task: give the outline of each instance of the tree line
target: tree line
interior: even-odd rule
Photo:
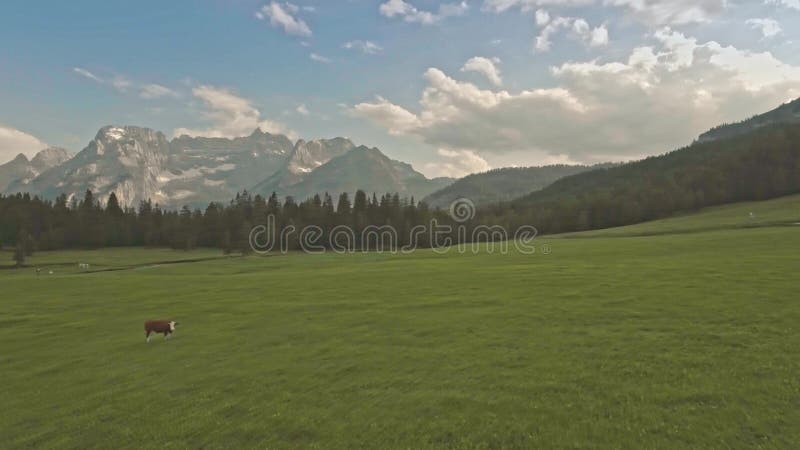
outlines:
[[[0,197],[0,244],[15,248],[15,259],[20,263],[35,250],[139,246],[190,249],[198,247],[219,248],[226,252],[251,252],[250,233],[255,226],[273,224],[272,233],[279,234],[290,227],[296,230],[312,225],[327,233],[337,227],[346,226],[357,236],[367,227],[388,225],[397,231],[398,240],[395,245],[408,244],[410,229],[417,225],[427,223],[435,217],[447,221],[445,212],[431,210],[425,203],[401,197],[397,194],[369,195],[359,189],[352,198],[344,192],[335,200],[327,193],[298,202],[291,197],[280,200],[275,193],[267,198],[245,192],[238,194],[229,204],[211,203],[203,210],[184,207],[178,211],[165,209],[149,201],[141,201],[137,208],[121,206],[115,194],[111,193],[105,202],[100,202],[92,191],[86,191],[81,200],[63,195],[52,201],[22,193]],[[300,233],[287,234],[289,250],[299,248]],[[355,239],[355,249],[366,248],[366,243]],[[428,241],[419,241],[419,245],[428,246]]]

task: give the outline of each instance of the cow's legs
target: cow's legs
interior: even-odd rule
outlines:
[[[146,332],[146,342],[149,343],[150,341],[150,336],[151,332],[152,331],[148,330]]]

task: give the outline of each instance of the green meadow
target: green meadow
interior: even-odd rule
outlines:
[[[223,257],[219,252],[130,249],[37,253],[23,269],[0,269],[0,447],[9,448],[625,448],[795,448],[800,442],[800,255],[800,195],[768,202],[727,206],[647,224],[581,234],[538,238],[536,254],[420,250],[411,254],[290,255]],[[170,317],[180,322],[174,338],[144,343],[143,320]],[[11,264],[10,252],[2,252],[2,264]],[[78,263],[90,263],[90,270],[78,270]]]

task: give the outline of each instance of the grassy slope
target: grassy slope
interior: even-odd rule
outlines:
[[[695,213],[684,214],[665,219],[621,227],[560,235],[564,237],[609,237],[640,236],[707,231],[726,229],[732,229],[787,225],[794,226],[800,224],[800,195],[792,195],[771,200],[758,202],[746,202],[714,207],[705,208]]]
[[[552,254],[436,254],[424,250],[411,255],[362,254],[239,258],[90,274],[58,273],[37,278],[28,270],[0,270],[3,314],[0,318],[0,434],[9,448],[272,447],[361,447],[578,448],[582,447],[657,448],[790,447],[800,441],[800,341],[796,275],[800,227],[767,227],[635,238],[551,239]],[[173,341],[144,344],[141,322],[148,317],[177,317],[182,324]],[[128,265],[128,251],[94,252],[110,264]],[[138,254],[137,261],[149,263],[165,259]],[[64,261],[63,254],[42,256]]]

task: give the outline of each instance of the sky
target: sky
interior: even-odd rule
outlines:
[[[632,160],[685,146],[708,128],[770,110],[800,95],[800,0],[385,0],[265,1],[261,0],[71,1],[6,0],[0,8],[0,164],[23,152],[29,156],[50,144],[80,152],[104,125],[140,125],[160,130],[170,138],[181,134],[232,137],[250,134],[255,128],[305,139],[343,136],[409,163],[428,176],[460,176],[499,167]]]

